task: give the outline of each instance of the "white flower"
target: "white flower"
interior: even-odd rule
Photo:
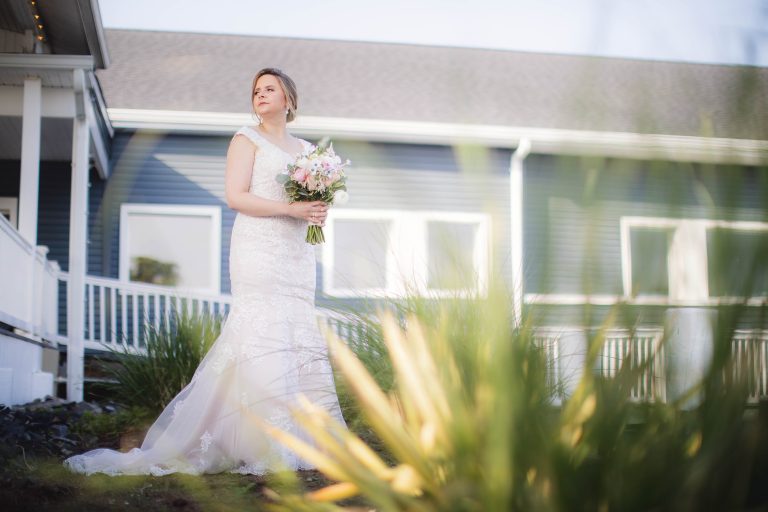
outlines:
[[[349,198],[349,194],[344,190],[339,190],[335,192],[333,200],[334,204],[346,204]]]

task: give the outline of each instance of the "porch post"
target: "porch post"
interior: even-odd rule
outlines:
[[[41,79],[37,77],[27,77],[24,82],[22,125],[21,160],[18,225],[20,234],[33,246],[37,246],[38,201],[39,191],[40,147],[41,129]]]
[[[89,135],[87,109],[90,105],[85,99],[85,77],[83,69],[74,69],[75,108],[76,115],[73,120],[72,161],[69,246],[69,280],[67,288],[68,298],[67,328],[68,332],[67,361],[67,400],[83,401],[84,363],[84,330],[85,280],[87,256],[87,233],[89,161]]]

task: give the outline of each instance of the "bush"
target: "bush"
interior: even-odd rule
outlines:
[[[221,317],[207,313],[193,315],[184,310],[172,310],[170,323],[161,323],[159,329],[150,323],[145,324],[146,354],[141,354],[130,350],[125,345],[120,350],[109,346],[109,357],[101,357],[100,362],[105,375],[113,381],[102,384],[106,392],[117,402],[127,406],[145,407],[154,412],[158,412],[189,383],[201,361],[220,334],[222,323]]]
[[[720,350],[699,390],[703,398],[697,407],[684,409],[679,402],[632,402],[629,394],[641,368],[626,366],[613,378],[602,377],[591,371],[605,338],[599,330],[590,342],[586,366],[572,395],[559,404],[548,373],[547,361],[527,323],[515,328],[509,317],[510,305],[503,294],[491,293],[489,298],[470,301],[449,301],[411,309],[405,320],[387,312],[380,316],[386,352],[394,372],[391,391],[383,388],[349,347],[333,336],[329,338],[337,367],[366,421],[385,445],[386,455],[370,449],[359,437],[334,422],[324,411],[306,401],[296,416],[319,445],[319,450],[286,433],[268,427],[270,434],[310,461],[338,483],[306,495],[288,492],[275,497],[277,510],[342,510],[330,503],[361,494],[380,511],[623,510],[744,510],[766,501],[768,446],[768,414],[749,414],[744,387],[724,379],[730,350]],[[723,329],[718,345],[730,344],[730,331]]]

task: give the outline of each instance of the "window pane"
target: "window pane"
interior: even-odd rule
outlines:
[[[632,270],[632,295],[648,294],[669,295],[667,258],[672,230],[656,228],[630,228],[630,239]]]
[[[431,289],[445,289],[449,290],[468,289],[475,289],[477,285],[473,256],[478,229],[476,224],[433,221],[427,223],[427,235],[428,239],[427,254],[428,267],[427,286]]]
[[[392,221],[378,220],[364,220],[336,219],[334,223],[334,258],[333,267],[334,271],[333,282],[335,288],[350,289],[385,289],[387,284],[386,279],[387,270],[386,266],[387,254],[389,250],[389,235]]]
[[[211,249],[213,228],[211,217],[183,215],[131,213],[128,217],[128,254],[130,265],[130,280],[195,288],[213,288]]]
[[[768,231],[743,231],[725,228],[712,228],[707,231],[707,248],[709,287],[709,293],[711,297],[726,296],[756,296],[768,294]]]

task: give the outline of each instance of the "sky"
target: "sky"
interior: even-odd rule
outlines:
[[[182,31],[420,44],[621,57],[660,60],[768,66],[768,0],[377,0],[98,0],[105,28]]]

